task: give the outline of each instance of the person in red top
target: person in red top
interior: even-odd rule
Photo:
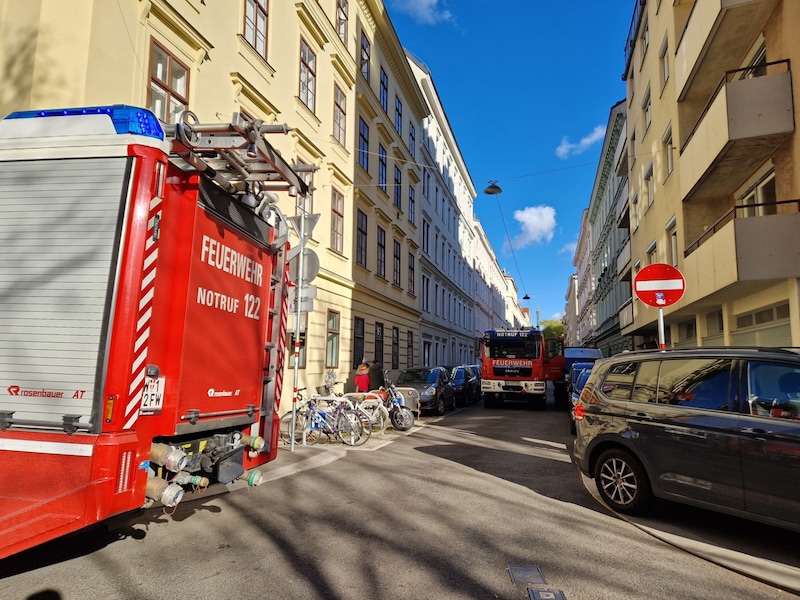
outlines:
[[[365,392],[369,391],[370,380],[368,363],[364,361],[357,367],[355,378],[355,384],[357,392]]]

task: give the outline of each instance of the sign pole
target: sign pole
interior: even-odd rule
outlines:
[[[659,348],[663,350],[666,347],[665,342],[665,328],[664,321],[663,308],[659,307],[658,331],[659,333]]]
[[[300,325],[301,311],[300,302],[303,283],[304,263],[303,265],[305,240],[305,209],[301,210],[299,242],[300,250],[298,258],[298,275],[296,285],[296,310],[294,328],[294,362],[293,383],[292,414],[290,452],[294,452],[297,420],[297,402],[298,392],[299,370],[300,338]],[[305,432],[303,432],[303,445],[306,445],[306,439]]]

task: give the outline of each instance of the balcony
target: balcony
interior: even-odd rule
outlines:
[[[788,60],[766,64],[765,75],[759,77],[739,79],[748,69],[738,69],[725,74],[681,149],[680,162],[680,193],[685,203],[729,197],[742,183],[742,177],[769,157],[777,146],[794,130],[794,114],[790,74]]]
[[[752,40],[756,38],[776,5],[778,0],[703,0],[695,2],[677,48],[674,72],[679,101],[702,104],[712,93],[718,81],[719,74],[738,67],[742,55],[738,52],[732,52],[731,48],[740,48],[743,40]]]
[[[616,270],[618,278],[622,278],[623,273],[630,269],[631,261],[631,242],[629,237],[620,249],[616,262]]]
[[[686,248],[682,271],[686,280],[686,291],[682,302],[691,303],[714,295],[715,303],[741,296],[743,286],[750,293],[773,284],[777,280],[800,277],[800,265],[797,259],[800,254],[800,237],[796,234],[800,229],[800,200],[787,200],[762,207],[775,214],[743,217],[746,212],[752,211],[754,207],[737,207],[728,211],[697,240]]]
[[[633,324],[634,320],[634,312],[633,308],[634,304],[632,299],[628,299],[619,309],[619,325],[621,330]]]

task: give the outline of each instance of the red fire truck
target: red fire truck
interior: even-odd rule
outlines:
[[[562,350],[563,344],[560,339],[545,339],[541,330],[537,328],[485,330],[481,343],[480,355],[481,359],[481,394],[486,408],[501,406],[505,400],[527,401],[532,405],[542,409],[546,406],[547,381],[553,381],[561,376],[563,369]]]
[[[276,457],[279,431],[278,406],[282,381],[288,300],[287,223],[277,206],[278,192],[306,193],[306,185],[266,140],[266,133],[287,132],[285,126],[267,126],[237,114],[229,124],[202,125],[187,111],[175,126],[165,127],[147,110],[117,104],[105,107],[17,112],[0,121],[0,501],[0,559],[153,502],[175,507],[190,486],[260,482],[257,467]]]

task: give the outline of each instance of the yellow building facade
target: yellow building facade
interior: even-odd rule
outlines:
[[[305,343],[298,353],[298,387],[316,389],[326,371],[348,386],[358,360],[379,358],[387,369],[414,361],[419,325],[413,258],[418,247],[413,202],[419,174],[414,158],[415,134],[427,113],[425,104],[381,0],[311,0],[292,2],[257,0],[69,0],[0,0],[0,65],[5,80],[0,92],[0,114],[27,109],[126,104],[151,108],[163,122],[173,123],[185,108],[195,113],[200,123],[227,123],[236,112],[272,124],[288,124],[288,135],[272,135],[268,140],[290,164],[296,165],[313,192],[304,197],[281,197],[279,207],[288,216],[308,214],[307,224],[315,223],[305,245],[319,257],[320,270],[311,284],[317,288],[313,311],[299,315]],[[293,355],[285,379],[282,408],[291,406]]]
[[[795,132],[796,99],[800,97],[800,89],[790,67],[800,59],[800,39],[793,33],[800,25],[800,4],[791,0],[702,0],[673,2],[646,0],[636,3],[626,47],[627,117],[627,163],[630,190],[619,212],[621,225],[630,229],[630,241],[617,263],[620,279],[634,283],[637,272],[649,263],[667,263],[677,267],[686,279],[686,290],[681,301],[664,309],[668,347],[727,345],[800,346],[800,173],[796,167],[800,154],[800,140]],[[646,306],[632,295],[634,300],[621,308],[622,334],[634,336],[634,347],[655,347],[659,309]]]

